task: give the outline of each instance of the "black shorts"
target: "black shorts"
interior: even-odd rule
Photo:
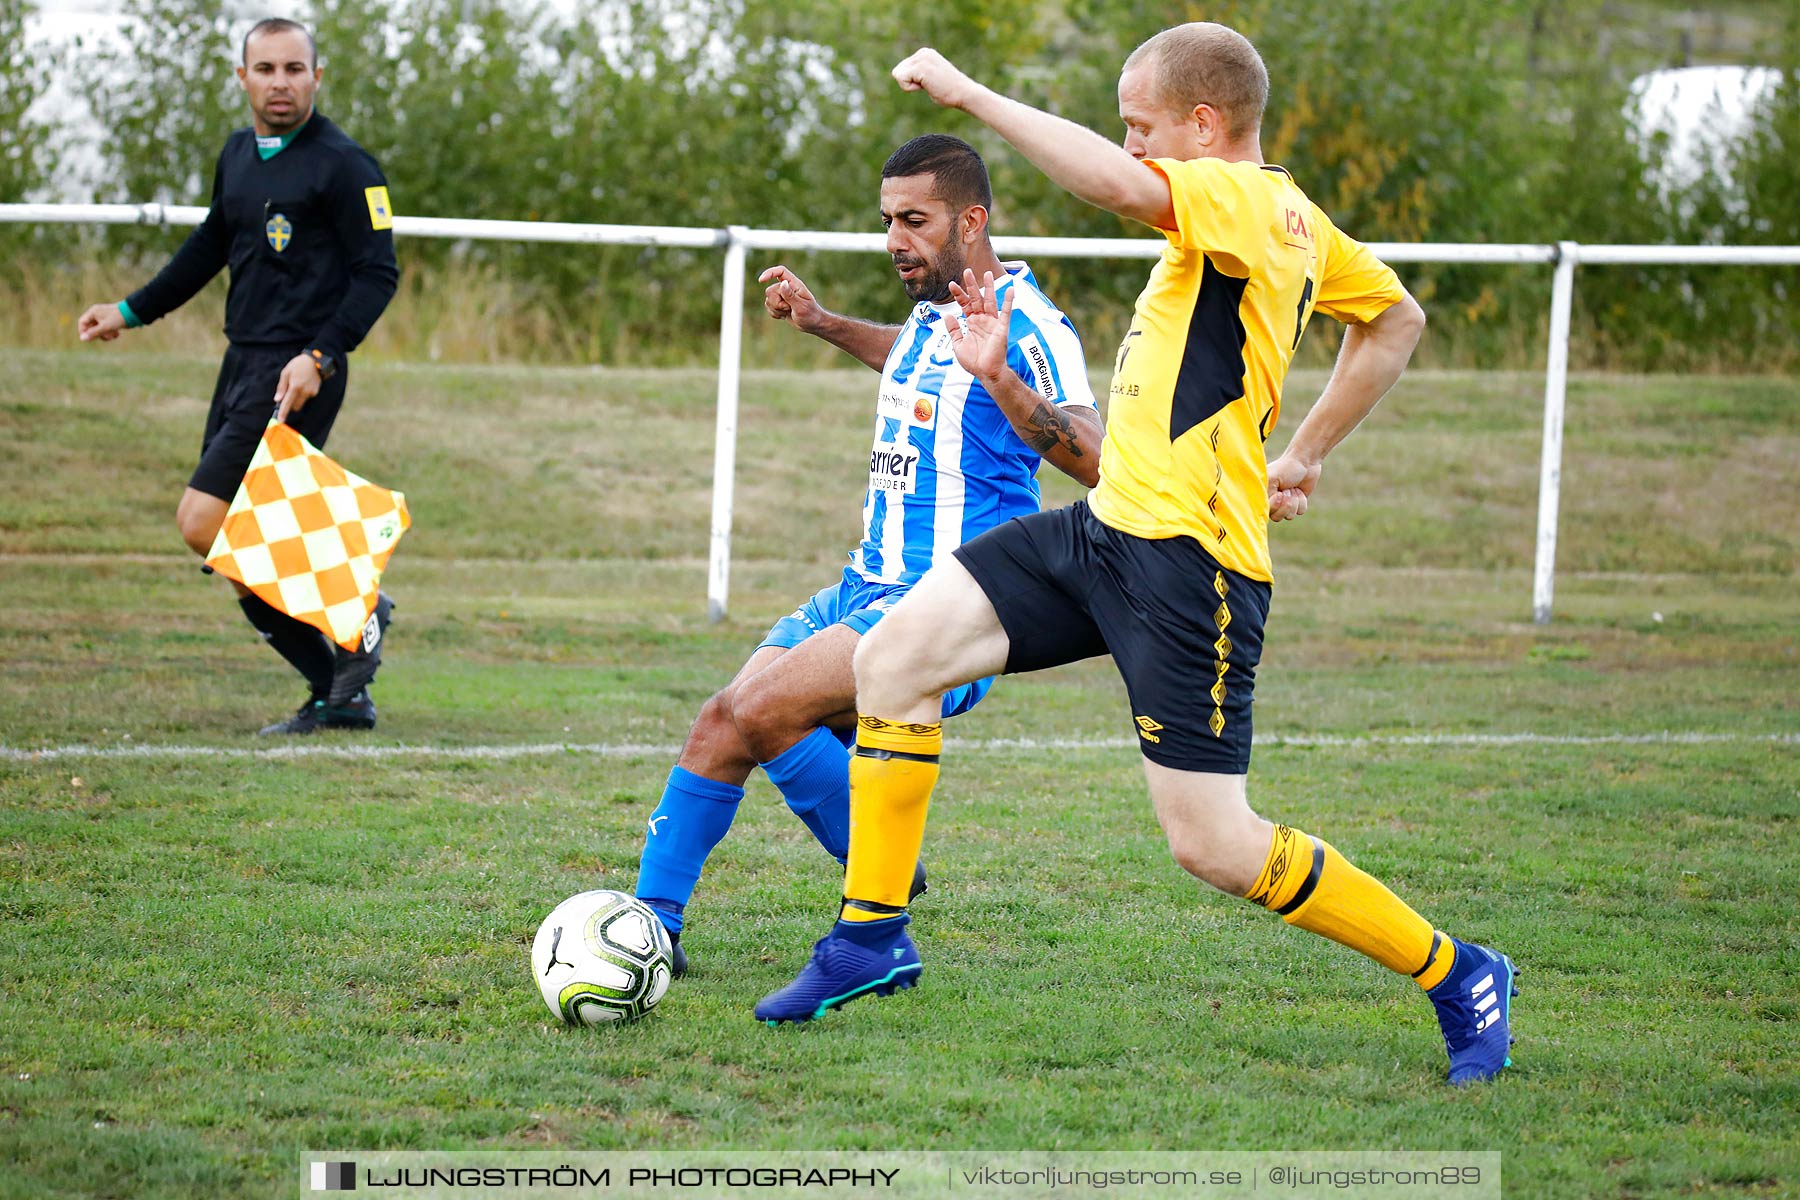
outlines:
[[[1015,518],[954,551],[991,601],[1010,642],[1006,673],[1033,671],[1111,652],[1128,690],[1139,748],[1152,761],[1176,770],[1246,774],[1252,746],[1252,696],[1271,593],[1270,585],[1222,569],[1197,540],[1183,537],[1149,540],[1122,533],[1100,522],[1083,501],[1066,508]]]
[[[187,486],[230,503],[247,471],[265,429],[277,410],[273,398],[283,369],[290,360],[304,351],[304,346],[278,347],[230,345],[223,357],[203,437],[200,459]],[[320,390],[298,414],[291,414],[287,423],[316,447],[323,447],[343,401],[348,371],[347,364],[340,362],[334,376],[321,384]]]

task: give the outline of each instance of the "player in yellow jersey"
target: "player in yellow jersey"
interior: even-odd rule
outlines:
[[[928,573],[856,650],[858,745],[852,764],[852,826],[844,902],[836,924],[795,981],[759,1003],[756,1016],[770,1023],[807,1020],[857,997],[911,987],[922,970],[904,912],[942,744],[938,697],[963,682],[1111,653],[1127,686],[1153,805],[1178,864],[1209,885],[1276,911],[1289,923],[1338,941],[1417,981],[1434,1001],[1457,1085],[1494,1076],[1508,1061],[1514,966],[1503,954],[1446,936],[1324,841],[1257,815],[1247,801],[1252,689],[1272,589],[1266,523],[1304,515],[1327,455],[1370,411],[1406,368],[1425,318],[1390,268],[1333,226],[1284,169],[1263,163],[1258,135],[1269,84],[1260,56],[1245,38],[1220,24],[1191,23],[1160,32],[1129,56],[1118,84],[1124,146],[977,85],[933,50],[920,50],[893,70],[899,84],[982,120],[1077,198],[1156,228],[1168,239],[1117,355],[1099,485],[1087,503],[1015,519],[971,541]],[[1348,325],[1342,352],[1323,393],[1278,459],[1264,461],[1289,360],[1315,311]],[[969,272],[956,295],[965,313],[954,352],[977,375],[1004,353],[1008,305]]]

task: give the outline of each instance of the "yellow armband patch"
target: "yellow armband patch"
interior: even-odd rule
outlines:
[[[365,197],[369,211],[372,231],[388,230],[392,228],[393,215],[387,187],[383,186],[365,188]]]

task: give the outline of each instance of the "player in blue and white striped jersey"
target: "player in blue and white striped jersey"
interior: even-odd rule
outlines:
[[[1039,509],[1037,444],[1043,432],[1027,424],[1022,431],[977,378],[955,360],[949,326],[960,318],[960,307],[946,295],[942,301],[922,299],[901,327],[882,368],[864,518],[865,538],[852,557],[851,572],[870,582],[912,584],[940,556],[996,524]],[[1068,319],[1045,297],[1024,262],[1012,262],[996,273],[1001,295],[1014,294],[1008,356],[1013,373],[1038,396],[1038,405],[1094,407],[1078,337]]]
[[[889,254],[914,309],[901,326],[841,317],[822,308],[803,283],[782,265],[763,271],[766,310],[880,371],[862,541],[841,577],[777,622],[731,683],[703,705],[649,824],[636,890],[675,938],[677,974],[688,964],[680,940],[686,908],[707,858],[731,825],[750,773],[759,765],[832,858],[846,859],[849,835],[848,741],[855,718],[854,652],[861,638],[931,566],[969,538],[1041,507],[1035,471],[1045,460],[1089,487],[1096,483],[1102,430],[1077,334],[1068,319],[1045,297],[1024,263],[1000,263],[989,240],[990,184],[980,155],[960,139],[936,134],[915,138],[895,152],[883,167],[880,198]],[[959,357],[960,309],[951,296],[953,284],[972,292],[986,275],[1011,302],[1007,371],[979,380]],[[968,711],[992,685],[987,678],[944,695],[944,716]]]

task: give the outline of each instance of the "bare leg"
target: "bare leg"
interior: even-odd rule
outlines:
[[[1196,878],[1232,896],[1242,897],[1251,889],[1267,858],[1274,826],[1253,812],[1247,802],[1246,776],[1176,770],[1145,759],[1144,764],[1153,806],[1176,862]]]
[[[769,763],[821,726],[845,726],[854,720],[855,688],[852,661],[861,636],[848,626],[836,625],[819,632],[754,675],[741,676],[734,686],[730,712],[743,744],[755,762]]]
[[[229,509],[228,501],[190,487],[185,490],[177,508],[176,523],[184,541],[193,552],[204,560],[209,553]],[[239,597],[250,595],[250,590],[235,581],[229,581]]]
[[[859,636],[847,627],[834,625],[793,648],[763,647],[754,652],[733,681],[707,701],[690,731],[678,763],[650,820],[636,889],[677,938],[684,926],[686,906],[712,851],[729,830],[751,769],[782,755],[827,721],[845,719],[853,703],[852,653]],[[775,780],[794,809],[834,855],[842,856],[847,832],[843,749],[834,739],[827,739],[834,761],[810,747],[803,756],[823,775],[832,775],[837,799],[826,837],[815,824],[823,819],[817,795],[798,798],[790,793],[792,781]],[[685,970],[685,950],[679,964]]]
[[[745,745],[731,716],[736,690],[747,680],[767,669],[789,652],[782,647],[759,647],[749,658],[731,682],[705,702],[690,730],[678,760],[679,767],[701,777],[723,783],[742,785],[758,761]]]
[[[992,604],[966,568],[952,558],[935,565],[857,647],[855,662],[857,712],[891,722],[929,724],[941,720],[941,697],[945,691],[1004,671],[1009,644]]]

